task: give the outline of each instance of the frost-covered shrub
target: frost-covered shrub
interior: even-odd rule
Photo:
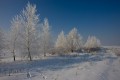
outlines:
[[[120,49],[115,48],[116,49],[111,50],[118,56],[120,56]]]
[[[67,47],[68,51],[74,52],[73,51],[81,49],[83,45],[82,41],[82,37],[78,32],[76,28],[73,28],[68,34],[66,39],[67,41]]]
[[[87,52],[96,51],[100,50],[101,44],[99,39],[98,39],[94,36],[89,36],[87,40],[87,41],[84,46],[85,50],[87,50]]]

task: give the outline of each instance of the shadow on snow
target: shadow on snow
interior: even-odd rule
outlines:
[[[51,58],[41,60],[25,61],[19,61],[8,63],[0,64],[0,73],[5,73],[14,71],[15,73],[15,71],[18,72],[24,72],[28,70],[33,70],[33,69],[38,71],[39,72],[45,70],[57,70],[65,68],[69,68],[70,67],[74,64],[79,63],[88,62],[92,61],[93,62],[101,61],[105,59],[116,59],[116,57],[111,57],[109,56],[105,57],[103,53],[98,54],[94,55],[86,54],[82,53],[84,54],[79,55],[75,57],[76,56],[65,56],[57,57],[59,56],[53,57],[49,57]]]

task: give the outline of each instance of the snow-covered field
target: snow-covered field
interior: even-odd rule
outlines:
[[[49,57],[46,59],[30,61],[24,61],[8,62],[10,63],[5,62],[0,63],[0,80],[120,80],[120,57],[118,57],[112,53],[97,53],[96,55],[92,55],[89,53],[79,53],[78,56],[64,56],[60,57],[56,56]],[[27,75],[29,71],[30,75],[29,79],[27,76]]]

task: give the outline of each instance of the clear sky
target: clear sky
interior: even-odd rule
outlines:
[[[52,32],[54,35],[58,35],[62,29],[66,34],[74,27],[76,27],[81,35],[82,35],[85,40],[89,35],[94,35],[98,37],[104,45],[120,45],[120,0],[4,0],[0,0],[0,27],[2,27],[6,29],[9,29],[10,27],[10,22],[13,17],[21,12],[28,2],[29,1],[29,2],[37,5],[37,9],[39,14],[40,14],[40,19],[42,20],[46,17],[47,17],[52,27]]]

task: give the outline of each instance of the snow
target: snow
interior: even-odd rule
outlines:
[[[92,55],[89,53],[79,53],[79,55],[75,56],[61,56],[63,57],[57,56],[49,57],[45,59],[40,60],[28,61],[20,61],[5,63],[0,63],[0,80],[120,80],[120,57],[115,56],[114,53],[98,53],[94,55]],[[28,79],[27,75],[29,72],[30,77]],[[74,52],[73,54],[75,54]]]

